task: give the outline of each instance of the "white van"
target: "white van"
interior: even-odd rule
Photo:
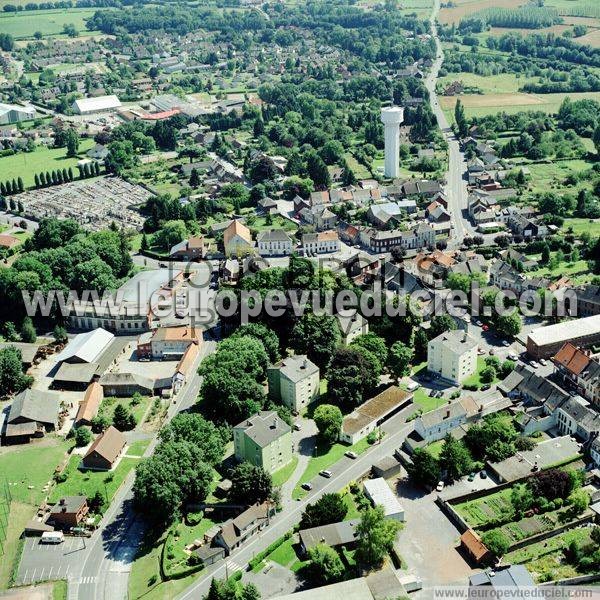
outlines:
[[[407,390],[411,392],[415,391],[416,389],[420,388],[420,384],[418,382],[414,382],[414,381],[407,385]]]
[[[58,544],[64,542],[64,536],[63,532],[59,531],[55,531],[51,532],[43,532],[41,538],[41,543],[50,544]]]

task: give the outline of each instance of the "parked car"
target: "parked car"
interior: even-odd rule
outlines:
[[[488,475],[487,474],[486,470],[482,470],[480,473],[480,478],[482,479],[486,479]]]
[[[518,361],[518,356],[514,353],[509,353],[507,356],[508,359],[515,362]]]
[[[312,490],[313,487],[311,483],[310,482],[306,482],[301,485],[302,489],[309,491]]]
[[[543,366],[546,366],[548,364],[546,359],[543,358],[539,360],[539,364]]]
[[[355,452],[351,451],[347,451],[346,453],[345,451],[345,456],[352,459],[356,459],[358,456]]]
[[[533,360],[530,362],[530,366],[535,369],[539,368],[540,366],[540,365],[537,361]]]
[[[510,346],[510,342],[508,340],[504,340],[503,339],[502,344],[504,347],[508,347]]]
[[[475,479],[476,474],[473,472],[471,473],[470,473],[468,477],[468,481],[471,482]]]
[[[489,330],[489,326],[486,324],[485,323],[482,327],[482,329],[485,333],[486,332]]]
[[[443,481],[439,481],[436,487],[436,491],[439,492],[443,491],[445,485]]]
[[[319,473],[320,476],[327,478],[331,478],[332,474],[332,472],[328,470],[321,470]]]
[[[491,385],[489,383],[487,384],[483,384],[480,388],[481,391],[485,391],[490,389]]]
[[[407,385],[407,391],[411,392],[414,391],[420,387],[420,385],[418,382],[414,382],[414,381]]]
[[[301,430],[301,426],[297,423],[294,423],[293,428],[295,431],[299,431]]]

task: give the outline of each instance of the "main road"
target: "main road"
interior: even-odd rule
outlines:
[[[453,231],[449,246],[455,247],[460,246],[465,236],[472,236],[476,234],[475,230],[469,220],[467,212],[467,166],[465,156],[461,150],[459,142],[454,134],[440,105],[436,91],[437,78],[444,59],[444,55],[438,33],[437,18],[440,8],[440,0],[435,0],[432,14],[430,18],[431,30],[436,46],[436,56],[434,63],[425,80],[425,85],[429,93],[431,107],[441,129],[448,144],[449,162],[445,190],[448,201],[448,210],[452,218]]]
[[[133,508],[133,485],[135,476],[132,470],[116,495],[97,529],[88,542],[85,555],[78,569],[69,577],[68,596],[69,600],[120,600],[128,598],[128,582],[132,564],[145,531],[144,522]],[[171,420],[177,413],[192,406],[198,395],[202,379],[197,372],[199,362],[216,349],[216,342],[204,340],[202,351],[192,370],[193,375],[179,393],[168,409],[165,424]],[[152,454],[158,442],[156,435],[143,455],[147,457]]]

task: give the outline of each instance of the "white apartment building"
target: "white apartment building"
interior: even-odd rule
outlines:
[[[477,341],[462,330],[456,330],[443,333],[429,342],[427,356],[427,365],[430,372],[438,374],[445,379],[457,385],[476,371],[477,365]]]
[[[338,233],[334,231],[322,231],[324,232],[304,234],[302,237],[302,244],[305,256],[324,253],[337,252],[340,248],[340,243]]]
[[[319,397],[320,373],[319,368],[304,355],[295,355],[286,358],[268,368],[268,380],[269,396],[273,399],[281,402],[293,411],[299,412]]]

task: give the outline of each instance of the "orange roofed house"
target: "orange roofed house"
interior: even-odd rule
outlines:
[[[177,366],[173,379],[173,390],[176,394],[181,388],[187,379],[188,374],[191,372],[196,359],[199,353],[199,346],[196,344],[190,344],[183,355]]]
[[[138,340],[137,351],[138,358],[168,359],[174,360],[181,359],[191,345],[200,346],[202,339],[201,331],[193,327],[185,327],[160,327],[150,332],[142,334]]]
[[[488,564],[492,558],[492,554],[482,541],[479,535],[471,529],[467,529],[461,536],[460,547],[475,564]]]
[[[252,253],[254,247],[250,230],[239,220],[233,220],[224,231],[223,238],[225,253],[228,257],[234,255],[239,257],[247,255]]]
[[[86,390],[83,401],[80,402],[77,414],[74,423],[76,427],[85,426],[91,426],[93,418],[97,416],[100,404],[104,396],[102,386],[97,382],[92,382]]]
[[[600,363],[596,359],[591,357],[590,351],[581,349],[567,341],[552,359],[556,368],[557,373],[562,377],[563,381],[568,382],[577,389],[579,394],[596,405],[600,405]]]

